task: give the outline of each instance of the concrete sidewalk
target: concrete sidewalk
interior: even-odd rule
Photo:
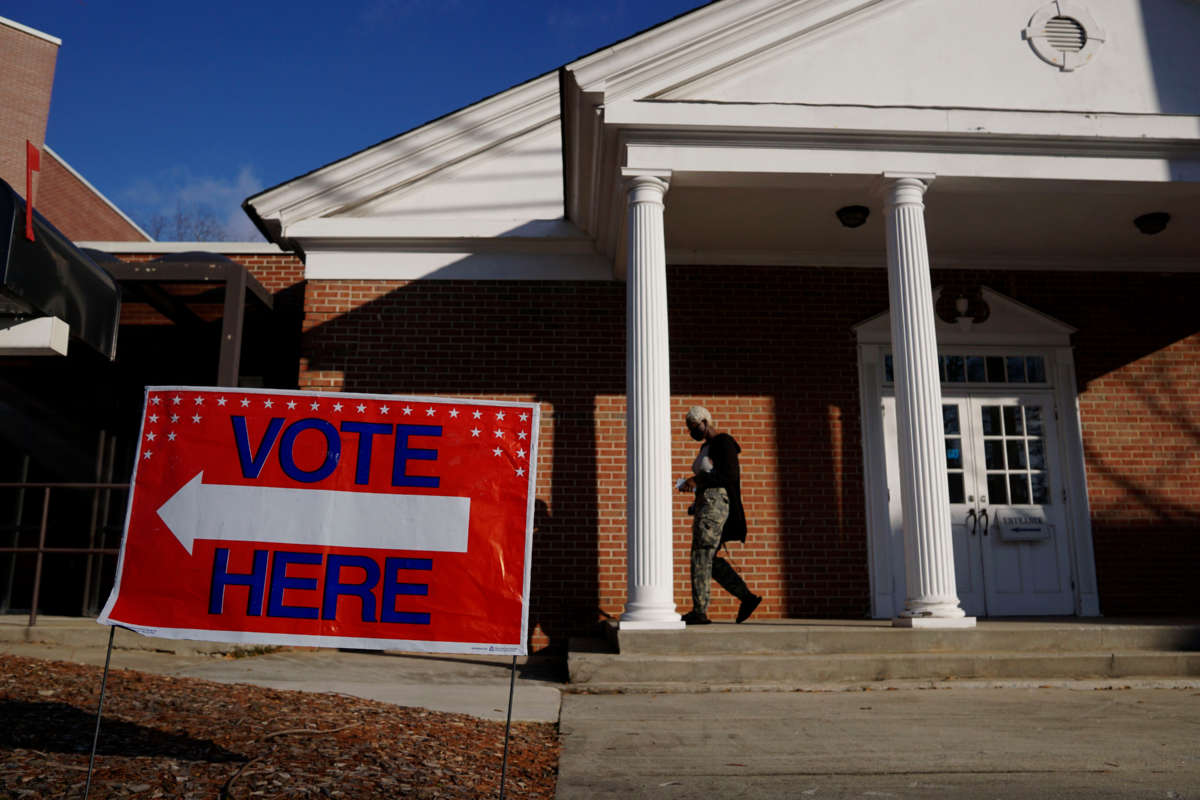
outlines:
[[[811,692],[781,686],[735,691],[710,685],[686,685],[669,694],[644,689],[638,693],[566,694],[562,663],[535,658],[519,659],[513,719],[559,722],[563,741],[557,796],[563,800],[600,797],[659,798],[832,798],[855,797],[936,798],[1200,798],[1200,684],[1193,680],[1054,681],[1054,686],[1015,682],[1005,685],[961,681],[831,684]],[[510,658],[303,650],[214,654],[231,646],[144,638],[118,629],[112,667],[305,691],[336,692],[405,705],[503,720],[508,694]],[[33,631],[13,617],[0,622],[0,653],[103,665],[108,630],[90,621],[43,619]]]
[[[562,800],[603,797],[712,800],[716,798],[1022,798],[1200,798],[1200,692],[1196,689],[951,689],[893,691],[757,692],[565,696],[560,727],[563,743],[557,796]]]
[[[325,649],[282,649],[272,652],[228,644],[152,639],[118,628],[110,667],[230,683],[243,683],[289,690],[339,693],[396,704],[502,720],[506,717],[512,660],[510,656],[434,655],[389,652],[353,652]],[[0,653],[103,666],[107,649],[108,628],[86,619],[43,617],[33,629],[25,627],[24,618],[10,617],[0,620]],[[519,658],[512,717],[514,721],[557,722],[565,668],[559,662],[533,656]]]

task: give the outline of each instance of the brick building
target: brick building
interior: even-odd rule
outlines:
[[[24,197],[26,182],[26,141],[40,150],[40,169],[33,174],[35,207],[72,240],[148,241],[152,238],[45,143],[57,55],[62,40],[0,16],[0,108],[5,109],[0,121],[0,177]]]
[[[243,383],[312,389],[533,400],[542,404],[531,613],[534,646],[558,643],[608,617],[630,626],[673,627],[688,604],[689,497],[669,489],[696,455],[681,421],[688,406],[702,403],[740,443],[749,537],[728,556],[765,601],[758,616],[896,619],[899,624],[961,626],[980,616],[1198,614],[1200,594],[1189,573],[1199,554],[1200,319],[1192,300],[1200,287],[1200,66],[1191,43],[1200,31],[1200,9],[1181,0],[1067,0],[1021,8],[984,2],[722,0],[373,147],[249,198],[245,209],[276,246],[220,248],[259,277],[285,313],[275,341],[244,364]],[[121,338],[150,367],[140,383],[186,383],[187,368],[210,372],[212,353],[169,358],[164,318],[144,305],[127,308]],[[130,263],[162,255],[163,246],[90,242]],[[730,618],[737,605],[714,590],[713,617]]]
[[[1024,5],[936,0],[826,3],[716,2],[483,101],[249,198],[245,208],[269,238],[304,258],[303,388],[534,399],[543,406],[533,581],[534,641],[558,641],[604,617],[637,627],[677,627],[688,597],[689,497],[670,491],[695,454],[681,421],[688,406],[703,403],[741,443],[749,542],[730,546],[732,562],[767,599],[759,615],[894,618],[902,625],[970,626],[973,616],[1198,613],[1200,596],[1189,573],[1200,552],[1199,410],[1200,320],[1193,303],[1200,286],[1200,64],[1189,42],[1200,32],[1200,8],[1177,0],[1076,0]],[[733,615],[732,598],[713,598],[716,618]]]

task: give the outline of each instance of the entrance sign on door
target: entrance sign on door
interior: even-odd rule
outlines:
[[[443,398],[181,387],[148,387],[115,586],[98,622],[124,626],[147,635],[243,643],[398,649],[432,652],[526,654],[539,407],[535,404]]]

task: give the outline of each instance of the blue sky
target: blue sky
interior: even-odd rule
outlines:
[[[178,2],[174,0],[0,0],[0,15],[61,39],[46,143],[143,227],[155,214],[172,212],[181,201],[185,207],[206,205],[242,239],[259,239],[239,206],[243,198],[545,72],[586,53],[705,4],[702,0],[359,0],[336,2]]]

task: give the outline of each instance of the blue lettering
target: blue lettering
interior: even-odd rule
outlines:
[[[372,453],[372,441],[375,434],[388,435],[392,433],[392,426],[384,423],[373,423],[350,421],[343,421],[341,425],[341,431],[359,434],[356,463],[355,483],[361,485],[368,485]]]
[[[267,616],[300,619],[318,619],[318,612],[316,608],[300,606],[287,606],[283,604],[284,590],[289,589],[311,591],[317,588],[318,582],[317,578],[304,578],[288,577],[286,573],[288,565],[301,564],[315,565],[322,563],[323,557],[320,553],[301,553],[278,551],[273,554],[271,568],[270,587]]]
[[[260,616],[262,612],[268,553],[264,550],[254,550],[252,571],[248,574],[230,574],[228,570],[229,548],[215,548],[210,595],[209,614],[219,615],[223,613],[223,607],[225,588],[231,585],[249,587],[246,614],[250,616]]]
[[[341,555],[331,554],[327,559],[322,609],[322,619],[336,619],[339,596],[345,595],[358,597],[361,601],[361,618],[363,622],[375,622],[375,597],[371,590],[379,583],[380,571],[378,564],[371,558],[364,556]],[[365,574],[362,583],[343,583],[341,579],[341,571],[343,567],[360,568]]]
[[[407,447],[410,436],[421,436],[440,437],[442,433],[442,426],[418,425],[398,425],[396,431],[392,482],[392,486],[406,486],[435,488],[439,486],[439,478],[435,476],[408,476],[406,469],[408,460],[420,460],[437,461],[437,450],[429,449],[415,449]]]
[[[289,426],[281,438],[279,452],[280,465],[289,477],[299,482],[312,483],[322,480],[330,475],[336,467],[340,459],[341,443],[337,430],[328,421],[312,418],[308,418],[296,422]],[[324,436],[326,444],[325,460],[322,465],[311,471],[302,470],[295,463],[293,450],[296,437],[301,433],[314,428]]]
[[[243,476],[249,479],[258,477],[283,425],[283,418],[272,418],[255,454],[251,455],[245,416],[232,416],[231,420]]]
[[[396,611],[396,599],[402,595],[428,595],[428,584],[399,582],[399,570],[415,570],[432,571],[432,559],[390,557],[385,560],[384,579],[380,612],[380,621],[387,623],[430,625],[430,614],[422,612],[408,612]]]

